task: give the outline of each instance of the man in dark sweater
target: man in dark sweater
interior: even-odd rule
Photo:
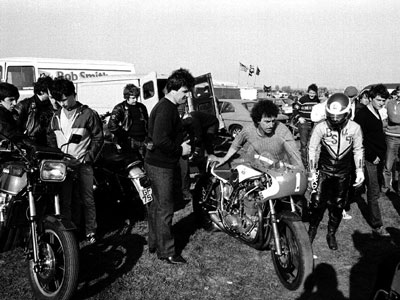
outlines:
[[[180,69],[173,72],[167,80],[166,88],[167,94],[156,105],[151,112],[149,120],[149,137],[152,141],[153,147],[148,147],[145,158],[145,167],[151,182],[154,200],[148,206],[149,213],[148,217],[149,229],[148,244],[150,253],[157,252],[158,258],[172,264],[180,264],[187,262],[180,254],[176,252],[174,238],[172,232],[172,221],[174,210],[174,197],[182,197],[181,184],[181,175],[179,163],[180,157],[190,154],[190,146],[187,141],[183,142],[183,128],[177,106],[186,102],[194,83],[194,79],[188,70]]]
[[[308,161],[307,158],[307,154],[308,150],[307,145],[310,138],[311,132],[313,126],[313,122],[311,120],[311,113],[313,106],[319,103],[318,92],[318,88],[316,84],[311,84],[307,90],[307,94],[300,98],[293,106],[294,119],[295,123],[298,123],[298,127],[300,139],[300,148],[303,165],[307,168]]]
[[[367,189],[367,199],[370,218],[369,222],[372,228],[373,237],[387,236],[389,234],[384,231],[380,208],[378,200],[380,195],[380,187],[378,179],[380,171],[381,173],[386,151],[385,135],[383,129],[383,125],[379,110],[384,107],[386,99],[389,97],[389,93],[384,85],[380,84],[373,87],[370,91],[370,103],[366,106],[360,109],[356,114],[354,121],[360,125],[364,135],[363,143],[365,151],[365,169]]]

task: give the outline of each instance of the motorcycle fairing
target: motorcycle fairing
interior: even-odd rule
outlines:
[[[243,181],[253,177],[261,176],[262,174],[262,173],[252,168],[248,167],[244,165],[239,165],[235,168],[238,172],[238,177],[239,183],[243,182]]]

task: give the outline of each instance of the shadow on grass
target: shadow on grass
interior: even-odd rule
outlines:
[[[143,253],[143,247],[146,243],[145,239],[140,235],[132,233],[132,226],[125,226],[107,237],[100,240],[95,244],[82,248],[80,254],[80,273],[78,289],[75,295],[74,299],[86,299],[99,293],[109,286],[120,277],[131,271]]]
[[[347,299],[342,292],[338,290],[338,281],[336,272],[334,268],[329,264],[325,263],[321,263],[315,267],[313,273],[308,276],[305,281],[304,286],[304,290],[300,297],[296,300],[322,299],[326,299],[345,300]]]
[[[387,230],[391,235],[391,237],[376,239],[373,238],[371,234],[360,233],[359,231],[355,231],[352,236],[355,249],[360,252],[360,259],[352,268],[350,274],[350,300],[372,299],[375,290],[377,285],[391,283],[391,278],[393,274],[381,270],[384,263],[388,258],[393,259],[396,257],[400,257],[399,239],[400,235],[400,230],[393,228],[388,228]]]
[[[176,251],[177,253],[181,253],[188,243],[190,239],[190,238],[198,228],[196,224],[196,220],[195,215],[194,213],[190,213],[190,214],[180,220],[173,226],[173,230],[175,238],[175,245]]]

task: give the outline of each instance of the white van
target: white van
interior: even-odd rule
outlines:
[[[20,100],[33,95],[33,85],[40,76],[48,75],[54,78],[61,76],[74,82],[81,79],[94,78],[100,78],[111,75],[122,74],[134,74],[135,70],[134,65],[130,63],[111,61],[83,60],[66,59],[44,58],[16,57],[0,58],[0,81],[10,83],[18,87],[20,94]]]
[[[140,96],[139,101],[145,105],[149,114],[158,101],[164,97],[164,91],[168,76],[163,74],[158,74],[154,71],[147,74],[138,74],[116,75],[105,77],[101,77],[85,79],[80,79],[74,82],[76,88],[77,100],[95,110],[100,114],[105,114],[112,111],[115,105],[123,101],[123,89],[128,84],[133,84],[140,88]],[[216,116],[220,122],[220,130],[225,126],[219,113],[217,102],[214,91],[211,74],[208,73],[195,78],[195,84],[192,96],[188,101],[189,111],[201,111],[209,113]]]

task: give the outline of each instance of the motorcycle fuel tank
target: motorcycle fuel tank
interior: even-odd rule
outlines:
[[[0,191],[3,192],[8,193],[12,195],[17,195],[27,184],[27,179],[26,172],[20,167],[13,166],[11,165],[4,167],[1,173],[0,178]]]

